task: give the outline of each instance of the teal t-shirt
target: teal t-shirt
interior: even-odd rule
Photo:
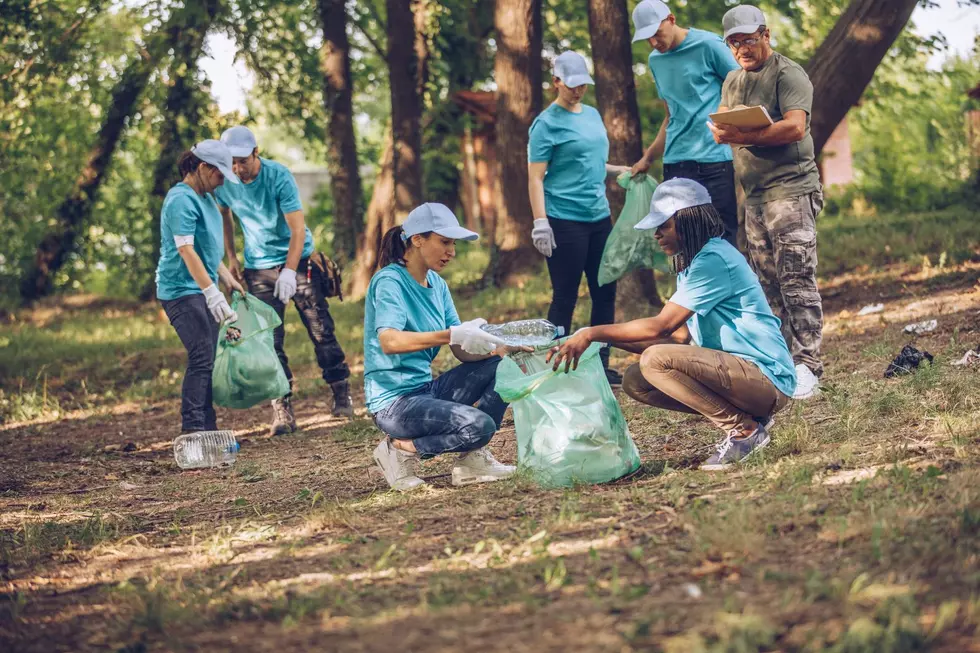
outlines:
[[[694,312],[687,324],[695,345],[732,354],[755,364],[780,392],[791,397],[797,384],[793,360],[780,330],[780,321],[771,311],[757,277],[739,251],[725,240],[716,237],[709,240],[685,270],[677,276],[677,289],[670,301]]]
[[[370,282],[365,301],[364,336],[364,383],[367,409],[375,415],[400,396],[417,390],[432,380],[431,363],[441,349],[437,347],[407,354],[386,355],[382,350],[378,336],[380,331],[389,328],[401,331],[422,332],[440,331],[461,324],[446,282],[434,270],[427,273],[428,288],[420,285],[401,264],[390,264],[376,273]]]
[[[156,273],[157,297],[161,300],[171,300],[202,291],[191,275],[179,253],[173,236],[194,236],[194,248],[213,282],[217,283],[217,271],[224,254],[222,217],[212,195],[201,196],[188,185],[180,181],[167,193],[161,209],[161,251]]]
[[[670,115],[666,136],[666,147],[663,159],[665,164],[689,161],[708,163],[732,161],[731,146],[716,143],[707,125],[708,115],[717,111],[721,103],[722,86],[729,72],[740,68],[729,48],[718,35],[691,27],[686,37],[676,48],[664,53],[653,50],[649,56],[648,62],[659,96],[666,102]]]
[[[594,222],[608,217],[610,213],[605,184],[609,147],[608,137],[599,112],[591,106],[583,105],[581,113],[573,113],[554,103],[538,115],[529,129],[528,161],[534,163],[547,162],[548,166],[544,181],[545,204],[548,217],[581,222]]]
[[[285,263],[287,256],[290,238],[290,230],[284,216],[288,213],[302,209],[298,188],[293,176],[285,166],[269,159],[260,158],[261,166],[258,176],[252,182],[237,184],[224,184],[218,188],[215,194],[219,204],[223,207],[229,207],[238,219],[244,236],[244,266],[249,269],[270,269]],[[307,226],[302,257],[309,257],[314,250],[312,233]]]

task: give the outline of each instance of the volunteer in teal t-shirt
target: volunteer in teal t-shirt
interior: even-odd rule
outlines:
[[[661,184],[654,193],[649,215],[636,225],[636,229],[656,229],[655,236],[678,272],[677,290],[658,317],[639,319],[624,324],[587,328],[574,335],[552,354],[556,370],[564,360],[566,367],[576,362],[591,342],[598,340],[642,355],[640,362],[627,369],[623,391],[640,402],[670,410],[701,414],[727,433],[716,451],[700,468],[711,470],[724,469],[768,444],[773,415],[787,404],[797,383],[793,360],[780,331],[780,321],[772,313],[759,282],[743,256],[733,246],[720,238],[724,228],[705,188],[691,179],[672,179]]]
[[[729,146],[716,143],[707,125],[709,114],[717,111],[720,103],[722,87],[728,73],[740,67],[720,36],[700,29],[679,27],[668,6],[659,0],[642,0],[633,11],[634,33],[633,41],[647,41],[652,49],[647,61],[659,96],[666,103],[666,116],[656,137],[641,159],[631,168],[634,175],[646,172],[654,161],[663,156],[664,180],[681,177],[694,179],[707,188],[725,226],[725,238],[735,245],[738,228],[737,204],[732,150]]]
[[[211,193],[226,181],[232,184],[240,183],[233,170],[231,153],[217,140],[204,140],[180,156],[177,167],[182,178],[166,195],[161,211],[160,256],[156,274],[157,296],[187,353],[187,365],[181,391],[182,434],[217,429],[212,400],[212,374],[220,322],[238,320],[216,283],[220,279],[228,289],[245,292],[221,261],[223,251],[221,217]]]
[[[553,291],[548,319],[569,334],[583,271],[587,279],[592,305],[590,324],[595,325],[612,323],[615,311],[616,283],[599,286],[598,272],[604,247],[612,226],[605,182],[607,175],[627,171],[628,167],[608,165],[609,141],[601,117],[596,108],[581,103],[588,85],[593,83],[584,58],[575,52],[565,52],[555,59],[553,81],[558,98],[534,120],[529,131],[529,194],[534,223],[532,238],[534,245],[546,258]],[[603,349],[602,359],[610,384],[619,385],[623,378],[608,366],[608,349]]]
[[[293,302],[312,342],[323,380],[331,387],[334,404],[332,414],[336,417],[352,418],[353,409],[348,380],[350,373],[343,351],[335,335],[334,322],[321,287],[321,269],[310,261],[314,251],[312,232],[305,224],[298,187],[291,172],[280,163],[260,156],[254,134],[243,125],[225,130],[222,137],[234,158],[235,169],[243,183],[234,187],[221,187],[216,194],[224,219],[225,249],[232,273],[245,281],[250,293],[276,310],[283,322],[274,332],[275,349],[292,388],[293,377],[284,348],[286,304]],[[297,428],[290,394],[272,401],[273,413],[269,435],[288,434]],[[233,215],[237,217],[244,237],[244,275],[239,265],[236,249]]]
[[[374,451],[374,458],[392,489],[408,491],[424,484],[415,473],[416,460],[446,453],[460,454],[452,470],[452,484],[457,485],[498,480],[512,474],[515,468],[498,462],[486,447],[499,427],[507,406],[494,389],[498,355],[514,350],[479,327],[487,321],[478,318],[461,324],[448,287],[439,274],[455,256],[455,240],[477,240],[477,234],[461,227],[452,211],[442,204],[426,203],[413,210],[402,226],[393,227],[383,237],[378,258],[381,268],[371,279],[365,301],[364,338],[364,367],[366,404],[378,427],[387,435]],[[431,365],[441,346],[447,345],[462,364],[433,380]]]

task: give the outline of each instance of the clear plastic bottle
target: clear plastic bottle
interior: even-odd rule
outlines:
[[[550,345],[554,339],[564,335],[564,328],[556,326],[544,318],[514,321],[499,325],[485,324],[480,329],[499,337],[509,345],[539,347]]]
[[[174,457],[180,469],[191,469],[212,467],[225,464],[229,465],[235,462],[239,446],[231,430],[230,431],[203,431],[179,436],[174,441]]]

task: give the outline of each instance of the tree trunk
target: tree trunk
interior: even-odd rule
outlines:
[[[816,153],[819,154],[833,131],[847,113],[859,100],[882,60],[908,21],[918,0],[852,0],[829,34],[819,47],[807,66],[807,72],[813,85],[814,97],[811,121],[811,132]]]
[[[496,31],[496,52],[494,76],[497,85],[496,148],[498,154],[500,199],[496,217],[494,247],[491,252],[491,260],[485,278],[499,287],[515,281],[519,275],[540,265],[541,257],[534,249],[531,238],[532,220],[528,196],[527,150],[530,125],[542,106],[542,68],[541,64],[542,34],[541,0],[497,0],[494,18]]]
[[[422,103],[420,88],[424,86],[421,82],[419,63],[425,64],[425,59],[418,56],[416,13],[413,9],[414,0],[387,0],[388,64],[391,89],[394,187],[396,220],[400,223],[414,207],[422,203],[421,123]],[[417,6],[419,16],[423,16],[425,8]]]
[[[633,76],[629,16],[625,0],[588,0],[588,14],[597,101],[610,142],[610,162],[617,165],[630,165],[642,157],[643,149],[638,107]],[[617,311],[624,320],[650,315],[650,308],[663,306],[657,291],[652,269],[641,269],[629,273],[619,281],[617,289]],[[611,176],[606,183],[613,220],[617,218],[623,207],[626,194]]]
[[[194,79],[206,36],[215,19],[219,6],[219,0],[208,0],[198,5],[188,5],[187,20],[180,34],[180,41],[174,51],[174,55],[170,68],[169,88],[164,111],[164,121],[159,134],[161,152],[154,169],[151,209],[151,222],[150,233],[152,246],[151,265],[148,279],[140,294],[140,300],[147,301],[155,297],[156,288],[155,271],[160,255],[160,211],[167,192],[178,181],[177,162],[181,153],[190,147],[197,138],[206,109],[206,100],[199,96],[200,90]]]
[[[391,132],[386,131],[383,151],[370,202],[366,212],[365,228],[360,239],[354,272],[348,294],[354,300],[362,298],[366,292],[372,276],[376,271],[378,263],[378,251],[384,232],[396,225],[394,202],[394,150]]]
[[[353,93],[345,0],[317,0],[324,42],[321,48],[321,66],[325,109],[329,117],[327,152],[327,159],[334,210],[334,255],[343,266],[356,258],[357,238],[364,229],[361,180],[358,168],[352,101]]]

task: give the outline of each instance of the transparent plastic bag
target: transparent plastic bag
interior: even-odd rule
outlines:
[[[603,483],[619,478],[636,470],[640,464],[639,456],[618,403],[606,379],[599,356],[601,344],[593,343],[582,356],[576,370],[555,372],[545,360],[547,349],[505,357],[497,368],[495,389],[504,400],[512,404],[516,429],[519,468],[529,470],[534,480],[545,487],[566,487],[579,483]]]
[[[221,324],[212,378],[214,403],[220,406],[242,409],[251,407],[261,402],[282,397],[289,392],[289,384],[275,350],[273,330],[281,324],[281,320],[273,308],[252,295],[234,292],[231,307],[238,313],[238,321]]]
[[[652,196],[658,184],[651,176],[645,174],[634,178],[627,172],[617,177],[617,183],[627,190],[624,206],[606,242],[598,273],[598,284],[604,285],[614,282],[635,268],[666,269],[668,259],[657,243],[654,234],[654,230],[637,230],[633,227],[649,213]]]

